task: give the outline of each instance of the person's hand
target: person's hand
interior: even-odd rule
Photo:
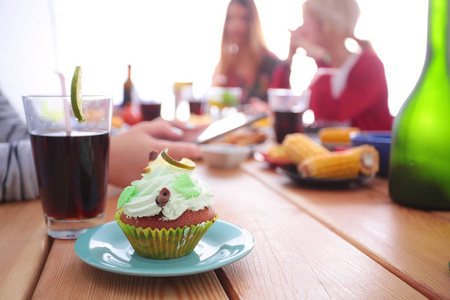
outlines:
[[[270,112],[270,108],[268,103],[264,101],[257,97],[252,97],[248,100],[252,112],[256,112],[261,113],[266,112]]]
[[[195,141],[198,137],[209,125],[210,124],[196,124],[189,122],[183,122],[176,120],[172,121],[170,121],[170,125],[177,129],[182,131],[182,134],[181,139],[177,139],[177,140],[188,141],[186,142],[191,142]]]
[[[293,58],[292,57],[296,52],[296,51],[302,44],[302,39],[303,39],[300,32],[301,31],[301,27],[296,28],[298,29],[293,30],[289,30],[290,34],[289,56],[289,58]]]
[[[112,184],[122,187],[130,185],[132,181],[140,179],[143,169],[148,165],[149,157],[149,153],[153,150],[160,152],[166,148],[169,149],[169,155],[175,159],[179,160],[184,157],[196,160],[201,157],[201,151],[199,147],[192,143],[179,141],[183,139],[183,131],[172,126],[168,122],[161,120],[162,121],[142,122],[133,126],[127,131],[117,134],[111,138],[110,146],[109,169],[108,181]]]
[[[323,58],[326,54],[325,49],[311,41],[307,34],[303,30],[302,26],[301,26],[294,30],[290,30],[291,35],[290,40],[290,44],[288,60],[292,58],[298,48],[302,48],[306,51],[306,55],[314,59],[319,60]]]
[[[208,125],[207,124],[197,125],[187,122],[183,122],[176,120],[172,121],[168,121],[158,118],[154,120],[149,122],[142,122],[136,125],[139,129],[140,128],[148,134],[156,138],[174,141],[184,141],[191,142],[195,141],[198,136],[205,130]]]

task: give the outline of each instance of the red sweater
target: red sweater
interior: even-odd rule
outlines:
[[[388,104],[388,93],[384,67],[381,61],[373,51],[366,50],[362,52],[360,56],[349,73],[345,87],[337,99],[333,98],[331,91],[330,75],[323,75],[313,82],[310,87],[311,91],[310,108],[314,113],[316,121],[334,121],[341,122],[350,121],[351,126],[358,127],[362,130],[391,130],[393,118],[389,113]]]

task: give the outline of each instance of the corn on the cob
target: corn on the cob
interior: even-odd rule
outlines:
[[[372,175],[379,171],[379,153],[374,146],[367,145],[363,145],[355,147],[345,150],[351,155],[356,155],[360,157],[360,172],[365,175]]]
[[[286,154],[293,163],[297,165],[307,158],[313,156],[326,153],[330,151],[324,147],[310,138],[306,135],[301,133],[287,134],[282,143],[285,149]]]
[[[267,155],[269,157],[272,159],[277,160],[284,160],[288,161],[289,159],[289,158],[286,153],[286,151],[283,145],[275,145],[277,146],[273,146],[268,150]]]
[[[334,179],[355,178],[359,176],[360,174],[369,175],[375,174],[378,170],[379,164],[379,155],[377,150],[373,146],[363,145],[343,151],[332,152],[311,157],[304,160],[297,168],[302,177],[308,177]]]
[[[319,130],[318,134],[319,138],[322,143],[330,143],[349,144],[351,141],[350,137],[353,132],[360,132],[359,128],[355,127],[330,127],[326,128],[323,128]]]

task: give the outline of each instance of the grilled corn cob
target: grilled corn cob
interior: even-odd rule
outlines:
[[[329,143],[346,144],[350,144],[351,140],[350,138],[352,133],[355,132],[360,132],[359,128],[355,127],[330,127],[326,128],[323,128],[319,130],[318,134],[319,138],[322,143]]]
[[[320,154],[328,153],[330,151],[324,147],[316,142],[306,135],[301,133],[287,134],[282,143],[285,149],[286,154],[293,163],[297,165],[307,158],[313,156]]]
[[[378,170],[379,164],[379,155],[377,150],[372,146],[366,145],[362,145],[344,151],[332,152],[311,157],[304,160],[297,168],[302,177],[308,177],[334,179],[355,178],[359,176],[360,174],[369,175],[375,174]]]

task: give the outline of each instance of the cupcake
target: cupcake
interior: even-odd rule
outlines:
[[[137,254],[144,257],[158,259],[167,259],[180,257],[191,253],[207,230],[211,227],[218,217],[212,208],[214,202],[211,190],[194,172],[195,163],[188,159],[184,158],[180,161],[174,160],[167,154],[168,150],[164,149],[159,155],[154,151],[150,156],[151,160],[145,169],[141,179],[131,183],[131,186],[126,187],[119,197],[115,218],[130,243]]]

